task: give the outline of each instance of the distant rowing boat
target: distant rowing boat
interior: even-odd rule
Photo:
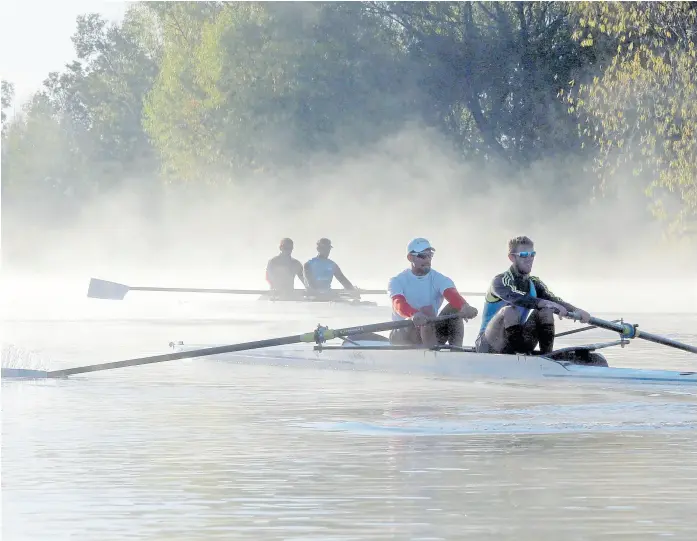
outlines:
[[[345,291],[339,290],[322,293],[317,293],[313,294],[303,290],[297,290],[285,294],[271,291],[263,294],[258,297],[259,301],[279,302],[302,303],[325,303],[338,304],[350,306],[378,306],[378,303],[373,301],[366,301],[356,297]]]
[[[92,278],[89,283],[87,296],[94,299],[117,300],[123,300],[130,291],[180,293],[223,294],[234,295],[258,295],[259,300],[279,302],[314,303],[320,302],[356,306],[377,306],[377,302],[360,300],[360,295],[387,295],[387,290],[380,290],[358,289],[354,291],[335,289],[319,293],[301,289],[296,289],[286,293],[282,293],[270,290],[205,288],[162,287],[158,286],[134,286]],[[466,296],[484,296],[484,293],[476,292],[462,292]]]
[[[337,346],[323,345],[319,346],[303,345],[290,348],[270,348],[262,351],[231,353],[211,356],[212,359],[243,364],[283,367],[377,372],[422,375],[470,380],[474,378],[533,379],[571,379],[635,381],[674,384],[697,384],[697,372],[686,372],[607,367],[605,359],[595,350],[622,344],[623,340],[560,349],[547,356],[476,353],[472,348],[449,348],[429,349],[390,345],[387,341],[357,341],[346,341]],[[201,345],[188,345],[178,342],[169,344],[176,351],[188,351],[215,346]]]

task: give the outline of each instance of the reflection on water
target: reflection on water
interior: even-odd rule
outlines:
[[[622,403],[614,404],[604,403],[585,406],[548,406],[520,409],[499,408],[492,410],[476,408],[445,418],[439,416],[392,418],[387,421],[371,422],[340,421],[336,422],[305,423],[301,426],[323,430],[345,431],[350,433],[380,436],[400,435],[419,436],[482,434],[545,434],[608,431],[613,432],[651,430],[697,430],[697,407],[694,403],[686,404]]]
[[[3,540],[100,540],[143,539],[168,540],[221,539],[277,540],[421,539],[600,540],[697,539],[697,397],[691,388],[634,385],[508,382],[461,382],[379,374],[281,369],[235,365],[200,359],[93,374],[59,381],[3,382],[2,474]],[[172,317],[170,325],[97,319],[70,322],[7,322],[5,339],[36,351],[55,368],[160,353],[170,340],[232,342],[311,330],[318,322],[314,319],[280,315],[252,327],[233,322],[237,313],[201,325]],[[694,370],[697,363],[690,355],[637,342],[608,356],[612,365]],[[697,343],[697,317],[642,319],[642,327]],[[330,325],[382,321],[382,313],[356,315],[344,308]],[[609,336],[592,331],[568,337],[568,344]]]

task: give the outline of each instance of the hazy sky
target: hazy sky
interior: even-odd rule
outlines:
[[[111,20],[120,20],[129,4],[125,2],[90,0],[33,1],[5,0],[0,9],[0,77],[14,84],[16,93],[15,105],[17,106],[27,100],[40,86],[50,71],[59,71],[75,57],[73,45],[70,38],[76,29],[76,16],[96,11]]]

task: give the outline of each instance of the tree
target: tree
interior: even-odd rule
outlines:
[[[74,211],[75,195],[84,194],[85,165],[72,131],[61,123],[52,104],[45,94],[37,93],[24,108],[21,118],[8,125],[3,137],[2,178],[2,189],[3,205],[7,204],[14,210],[20,209],[26,219],[43,222],[66,211]]]
[[[574,37],[585,47],[591,49],[611,49],[613,53],[602,74],[591,81],[577,84],[564,94],[571,113],[578,119],[582,134],[598,151],[596,166],[603,191],[619,183],[627,169],[646,183],[646,194],[652,199],[654,214],[667,221],[672,231],[680,233],[697,233],[697,79],[697,2],[642,2],[636,3],[614,2],[580,2],[571,4],[579,26]]]
[[[120,184],[130,176],[141,178],[157,168],[157,158],[141,126],[141,116],[143,97],[151,85],[157,70],[157,43],[150,31],[146,12],[139,5],[129,9],[121,25],[110,25],[96,14],[79,16],[73,41],[78,59],[67,65],[63,71],[50,73],[42,86],[25,107],[23,116],[7,126],[3,133],[2,189],[4,198],[40,222],[60,215],[64,219],[75,215],[81,204],[98,192]],[[3,85],[3,104],[6,93]]]
[[[357,142],[367,144],[413,115],[410,75],[379,21],[356,3],[298,3],[293,4],[253,3],[180,3],[157,7],[164,44],[163,60],[157,81],[146,100],[144,125],[161,154],[170,175],[186,179],[234,176],[238,173],[304,163],[309,155],[318,152],[331,153]]]
[[[556,95],[566,81],[587,64],[590,51],[586,51],[571,39],[567,7],[562,3],[536,2],[472,2],[464,3],[444,2],[367,2],[370,8],[384,17],[387,25],[391,20],[395,39],[400,41],[421,69],[421,84],[430,98],[430,105],[424,112],[431,122],[442,127],[458,142],[466,154],[501,160],[516,164],[528,164],[543,157],[568,154],[579,150],[574,123],[567,118],[565,109],[557,102]]]
[[[5,128],[7,116],[6,115],[5,110],[11,107],[14,97],[14,85],[11,83],[3,80],[0,84],[1,85],[0,92],[0,101],[1,121],[3,132]]]
[[[156,170],[156,155],[141,125],[143,98],[152,85],[158,70],[159,49],[153,38],[148,12],[141,6],[136,5],[128,10],[121,25],[109,24],[97,14],[78,16],[76,32],[72,38],[78,58],[59,78],[59,85],[49,78],[47,87],[52,98],[58,101],[61,111],[88,133],[85,148],[95,165],[100,164],[107,184],[117,182],[117,177],[134,173],[141,173]]]

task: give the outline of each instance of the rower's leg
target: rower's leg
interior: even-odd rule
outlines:
[[[491,349],[491,347],[487,341],[484,332],[480,332],[475,340],[474,348],[477,353],[495,353]]]
[[[501,352],[506,354],[525,353],[526,351],[525,343],[522,326],[519,324],[504,327],[504,346]]]
[[[438,343],[442,345],[447,343],[452,346],[462,347],[464,336],[464,321],[460,318],[455,318],[436,323],[436,330]],[[458,312],[451,304],[447,304],[439,314],[439,316],[454,314]]]
[[[417,345],[421,344],[421,336],[419,330],[413,326],[410,327],[392,330],[389,337],[391,345]]]
[[[450,346],[459,347],[463,347],[464,335],[464,321],[460,318],[459,318],[448,321],[448,336],[447,341]]]
[[[428,348],[435,347],[438,343],[438,337],[435,324],[431,323],[430,324],[424,325],[418,328],[420,332],[421,343]]]
[[[532,309],[527,320],[521,323],[521,333],[519,351],[521,353],[530,354],[534,351],[538,341],[538,334],[537,311]]]
[[[539,346],[541,354],[546,354],[552,352],[554,347],[555,324],[554,321],[554,312],[550,309],[533,310],[535,311],[531,315],[530,320],[534,319],[535,327],[535,333],[539,342]]]
[[[489,322],[484,330],[483,336],[480,339],[480,344],[478,347],[478,351],[483,352],[500,353],[505,344],[503,335],[504,331],[504,323],[502,311],[498,311]]]
[[[382,335],[375,333],[369,332],[351,336],[350,340],[355,342],[366,341],[390,342],[390,339]]]
[[[527,353],[532,351],[536,342],[531,341],[527,322],[521,322],[521,314],[519,310],[512,306],[507,306],[502,309],[504,322],[504,333],[505,347],[502,353]]]
[[[519,312],[513,306],[508,306],[501,308],[488,324],[485,330],[483,339],[486,343],[488,347],[488,351],[492,353],[516,353],[521,346],[522,337]]]

